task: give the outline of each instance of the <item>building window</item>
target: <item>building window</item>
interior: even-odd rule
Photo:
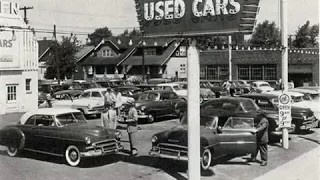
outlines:
[[[259,65],[255,65],[251,66],[251,80],[261,80],[263,79],[262,75],[263,69],[262,71],[263,66]]]
[[[249,71],[250,69],[248,65],[239,65],[238,68],[238,79],[245,80],[249,80],[250,78],[250,71]]]
[[[156,48],[144,48],[144,54],[145,56],[156,55]]]
[[[207,78],[210,80],[214,80],[218,79],[218,66],[208,66],[207,71]]]
[[[206,66],[200,66],[200,79],[206,79]]]
[[[31,92],[31,79],[26,79],[26,90],[27,92]]]
[[[180,74],[185,74],[186,72],[186,65],[184,64],[180,64]]]
[[[7,85],[7,102],[15,102],[17,97],[16,98],[17,94],[17,85]]]
[[[176,50],[175,55],[177,57],[186,57],[187,55],[186,46],[181,46]]]
[[[277,79],[276,74],[276,65],[265,65],[264,68],[264,79],[267,80],[275,80]]]
[[[102,56],[105,57],[112,57],[113,55],[112,56],[112,51],[109,49],[104,49],[102,52]]]

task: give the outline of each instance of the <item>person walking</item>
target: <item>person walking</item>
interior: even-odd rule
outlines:
[[[112,107],[111,105],[106,105],[104,110],[101,114],[101,118],[102,126],[106,128],[115,129],[117,128],[117,117],[116,112]]]
[[[129,138],[130,147],[131,155],[135,155],[134,156],[138,155],[138,152],[136,148],[136,134],[138,130],[137,128],[138,116],[137,109],[136,111],[135,105],[133,101],[129,101],[131,102],[128,102],[129,108],[128,116],[126,120],[127,124],[127,130]]]
[[[256,162],[256,158],[259,151],[260,153],[261,161],[260,165],[262,166],[266,166],[267,165],[268,157],[268,152],[267,143],[269,142],[268,135],[268,131],[269,123],[265,116],[265,114],[261,113],[257,118],[257,128],[255,134],[256,132],[257,140],[257,148],[255,153],[251,154],[251,158],[250,161],[252,162]]]
[[[116,101],[116,98],[114,93],[112,92],[111,88],[107,88],[107,91],[104,96],[106,98],[104,99],[105,101],[104,103],[105,107],[115,106],[114,105]]]
[[[115,105],[114,107],[116,111],[118,116],[122,115],[120,114],[121,106],[123,105],[122,100],[122,96],[121,92],[117,89],[115,89]]]

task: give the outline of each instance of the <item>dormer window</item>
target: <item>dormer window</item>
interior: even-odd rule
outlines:
[[[112,57],[113,56],[111,50],[109,49],[104,49],[102,52],[102,56],[105,57]]]
[[[147,56],[156,55],[156,48],[145,48],[144,51],[144,55]]]

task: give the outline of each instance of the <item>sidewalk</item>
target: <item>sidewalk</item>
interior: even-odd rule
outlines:
[[[265,174],[255,179],[256,180],[319,180],[320,178],[320,147],[318,147],[288,162],[273,170],[272,170]]]

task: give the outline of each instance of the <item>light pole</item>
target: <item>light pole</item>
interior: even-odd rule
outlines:
[[[142,49],[142,79],[144,83],[145,81],[145,56],[144,47],[146,44],[146,43],[142,37],[142,44],[141,42],[142,47],[141,45]]]

